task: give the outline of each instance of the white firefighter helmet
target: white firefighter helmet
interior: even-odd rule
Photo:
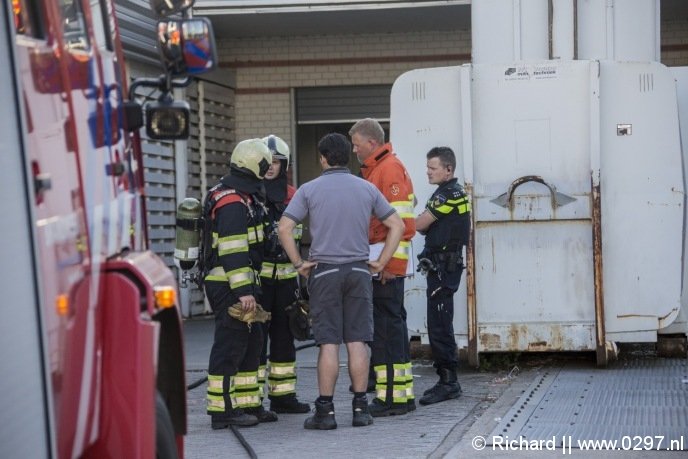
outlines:
[[[290,160],[290,152],[289,147],[285,141],[279,137],[274,135],[270,135],[263,138],[263,140],[271,152],[273,159],[279,159],[282,163],[282,168],[285,172],[288,168]]]
[[[267,171],[272,161],[272,156],[270,151],[261,139],[249,139],[239,142],[233,150],[230,160],[230,167],[243,172],[251,174],[258,179],[262,179]]]

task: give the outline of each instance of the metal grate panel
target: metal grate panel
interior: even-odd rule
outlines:
[[[688,361],[680,359],[637,359],[631,361],[615,362],[606,369],[592,369],[586,368],[551,370],[536,380],[509,411],[489,437],[501,436],[511,439],[522,438],[529,441],[555,439],[559,448],[563,438],[570,438],[575,449],[578,440],[600,440],[619,441],[634,436],[661,436],[666,449],[673,440],[687,450],[688,443]]]

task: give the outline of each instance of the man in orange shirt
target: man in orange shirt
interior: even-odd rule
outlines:
[[[404,279],[407,275],[411,240],[415,233],[415,217],[413,211],[415,200],[412,183],[404,166],[394,153],[391,144],[384,141],[384,130],[376,120],[368,118],[356,122],[349,132],[352,140],[353,150],[361,163],[361,175],[378,188],[404,221],[405,229],[399,247],[378,278],[373,280],[374,330],[371,361],[376,378],[376,396],[368,409],[373,417],[405,414],[416,408],[413,392],[413,381],[406,316],[404,305]],[[388,230],[378,219],[372,217],[369,232],[369,239],[372,257],[385,240]]]

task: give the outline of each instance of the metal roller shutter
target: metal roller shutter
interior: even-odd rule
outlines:
[[[298,124],[347,123],[352,123],[360,119],[369,117],[388,122],[390,114],[390,108],[389,103],[391,91],[391,85],[369,85],[367,86],[351,86],[300,88],[296,89],[296,114]]]
[[[150,64],[162,70],[156,45],[155,33],[157,20],[150,8],[148,0],[117,0],[115,3],[115,9],[118,21],[118,25],[124,50],[125,57],[129,60],[133,60]]]

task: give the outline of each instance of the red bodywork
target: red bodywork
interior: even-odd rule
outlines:
[[[146,458],[155,456],[156,421],[155,414],[156,391],[161,392],[171,414],[181,457],[186,421],[184,368],[179,308],[157,309],[153,291],[159,287],[177,288],[173,274],[157,256],[146,250],[147,244],[143,190],[143,166],[138,139],[124,129],[123,96],[127,94],[127,81],[114,13],[114,4],[109,0],[12,0],[15,16],[15,59],[22,92],[26,146],[35,182],[34,216],[40,271],[37,275],[45,330],[53,416],[50,423],[58,457],[123,457]]]

